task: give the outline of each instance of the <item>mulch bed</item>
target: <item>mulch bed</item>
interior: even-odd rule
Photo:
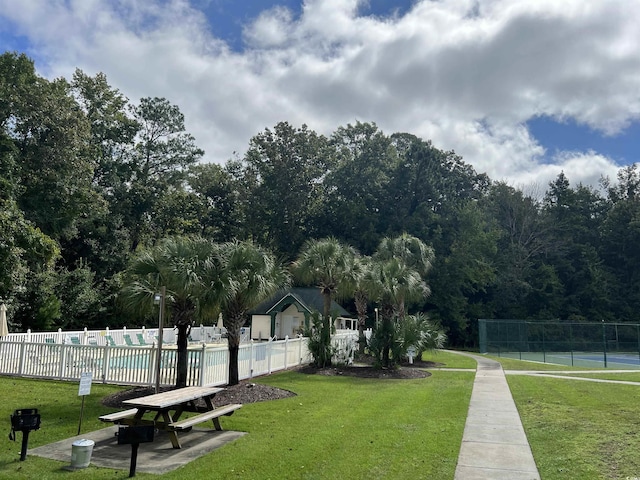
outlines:
[[[311,366],[298,367],[296,371],[306,374],[333,376],[343,375],[364,378],[389,379],[414,379],[430,377],[431,373],[422,369],[432,368],[442,366],[440,363],[419,361],[412,364],[403,364],[397,368],[391,369],[379,369],[365,363],[346,366],[323,368],[319,369]],[[216,406],[220,406],[232,403],[240,403],[245,404],[273,400],[295,396],[296,394],[290,391],[249,381],[244,381],[234,386],[228,386],[215,396],[214,402]],[[114,408],[126,408],[122,401],[156,393],[153,387],[136,387],[106,396],[102,401],[103,405]],[[172,389],[168,387],[161,390],[163,391]]]

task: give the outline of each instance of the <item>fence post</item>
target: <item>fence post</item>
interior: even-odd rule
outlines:
[[[85,345],[87,344],[88,340],[88,331],[87,327],[84,327],[83,334],[82,344]]]
[[[545,331],[544,324],[542,324],[542,338],[543,356],[543,363],[546,363],[546,355],[545,336]]]
[[[254,343],[253,339],[250,339],[250,346],[249,367],[249,379],[253,379],[253,367],[254,347]]]
[[[110,352],[109,345],[107,342],[103,347],[103,366],[102,377],[103,383],[107,383],[108,373],[110,373]]]
[[[200,387],[204,386],[204,377],[205,367],[206,349],[206,345],[203,341],[202,345],[202,349],[200,350],[199,369],[199,381],[198,383]]]
[[[284,368],[286,371],[287,367],[288,349],[289,337],[290,336],[286,335],[285,338],[284,358]]]
[[[66,362],[68,345],[62,343],[60,347],[60,361],[58,377],[59,379],[63,379],[64,371]]]
[[[571,361],[571,366],[574,366],[574,361],[573,356],[574,354],[573,337],[572,323],[569,323],[570,337],[570,341]]]
[[[25,342],[24,341],[20,343],[20,352],[19,371],[19,375],[23,375],[23,372],[25,360],[25,354],[26,350],[25,346]]]
[[[602,322],[603,340],[603,350],[604,356],[603,354],[604,364],[604,368],[607,368],[607,356],[606,335],[606,328],[605,321],[603,318]]]
[[[302,365],[302,335],[298,333],[298,337],[299,353],[298,355],[299,361],[298,365]]]
[[[267,370],[268,374],[272,374],[271,370],[272,344],[272,338],[270,338],[267,344],[267,362],[268,360]]]

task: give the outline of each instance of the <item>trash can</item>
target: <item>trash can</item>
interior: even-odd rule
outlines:
[[[91,440],[85,439],[75,441],[72,445],[71,466],[73,468],[85,468],[89,466],[91,458],[93,447],[95,442]]]

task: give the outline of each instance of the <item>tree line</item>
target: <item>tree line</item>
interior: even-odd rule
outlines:
[[[7,52],[0,57],[0,299],[8,305],[11,330],[101,327],[154,321],[142,313],[135,319],[121,300],[133,261],[168,238],[203,238],[218,244],[249,241],[289,264],[298,258],[308,240],[334,238],[366,257],[373,256],[383,240],[408,234],[433,249],[430,270],[421,274],[431,295],[406,299],[413,312],[423,312],[444,327],[452,345],[471,346],[477,344],[477,318],[513,318],[635,322],[640,302],[640,175],[635,164],[621,169],[616,180],[603,178],[600,189],[572,183],[562,173],[541,192],[527,192],[477,172],[453,151],[445,151],[409,133],[384,134],[374,123],[357,123],[339,127],[329,136],[321,135],[307,127],[282,122],[251,137],[246,150],[219,165],[200,162],[204,153],[186,130],[181,109],[164,98],[143,98],[134,104],[108,82],[104,73],[91,76],[77,69],[72,78],[49,80],[37,74],[33,61],[23,54]],[[383,305],[367,298],[368,323],[375,308]],[[357,297],[344,305],[356,313]]]

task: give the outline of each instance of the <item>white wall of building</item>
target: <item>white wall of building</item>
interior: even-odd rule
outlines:
[[[271,319],[270,315],[252,315],[252,325],[251,332],[253,340],[267,340],[270,338],[271,328]]]

